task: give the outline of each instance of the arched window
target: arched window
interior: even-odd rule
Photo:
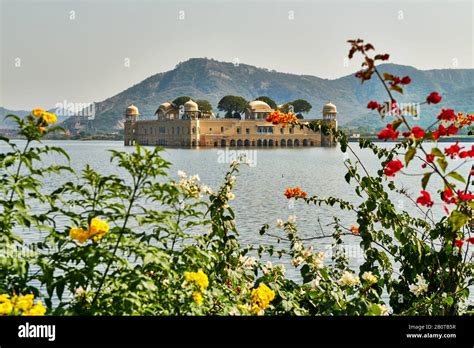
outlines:
[[[247,138],[244,142],[244,146],[250,146],[250,142]]]
[[[309,140],[305,139],[303,141],[303,146],[308,146],[308,141]]]
[[[243,143],[241,139],[240,138],[237,142],[237,146],[242,147],[243,145]]]
[[[293,146],[293,142],[290,138],[287,143],[288,146]]]
[[[295,139],[294,144],[294,146],[299,146],[300,144],[299,140],[297,139]]]
[[[236,143],[234,139],[233,139],[231,140],[230,141],[230,146],[232,147],[236,146]]]
[[[285,146],[286,146],[286,142],[283,138],[280,143],[282,147]]]
[[[268,142],[268,146],[273,146],[274,145],[274,141],[270,139]]]
[[[227,140],[223,139],[221,141],[221,146],[224,147],[226,146],[226,141]]]

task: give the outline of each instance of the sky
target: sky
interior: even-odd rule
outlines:
[[[177,63],[196,57],[206,57],[229,62],[235,61],[288,73],[311,75],[331,79],[347,75],[357,70],[360,63],[346,60],[348,48],[347,39],[359,37],[371,42],[378,51],[391,53],[391,62],[413,66],[420,69],[474,68],[474,0],[427,0],[395,1],[381,0],[279,1],[261,0],[189,1],[99,0],[95,1],[35,0],[0,0],[0,106],[15,110],[26,110],[36,107],[51,108],[64,101],[75,103],[88,103],[101,101],[118,93],[154,74],[173,69]]]

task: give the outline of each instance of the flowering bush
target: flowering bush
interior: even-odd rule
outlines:
[[[474,116],[444,109],[433,119],[432,127],[411,126],[393,94],[402,92],[413,80],[408,76],[401,77],[379,72],[375,62],[389,60],[389,54],[367,55],[375,47],[360,40],[351,40],[350,59],[358,52],[364,58],[363,69],[355,75],[363,81],[378,77],[388,94],[389,101],[370,101],[367,106],[384,118],[394,118],[377,136],[382,140],[399,140],[392,148],[379,147],[366,139],[360,139],[358,147],[372,151],[382,162],[377,173],[370,173],[350,145],[345,134],[320,121],[300,123],[294,115],[275,112],[267,117],[268,122],[319,131],[337,140],[343,152],[351,152],[356,160],[346,160],[346,182],[355,184],[355,191],[362,201],[356,204],[334,197],[312,196],[299,187],[285,189],[284,196],[307,204],[337,206],[355,219],[352,225],[346,226],[334,216],[331,233],[309,239],[333,238],[332,257],[316,250],[299,236],[296,215],[277,221],[276,226],[264,225],[259,234],[284,242],[287,247],[263,246],[241,247],[230,201],[237,199],[233,191],[243,158],[232,163],[221,186],[215,189],[201,184],[199,176],[178,172],[179,180],[168,178],[169,163],[160,156],[160,147],[150,151],[139,146],[131,153],[112,151],[111,159],[126,176],[104,175],[88,166],[78,174],[67,165],[47,164],[42,157],[54,151],[69,159],[62,149],[40,143],[46,134],[61,130],[53,126],[57,116],[37,108],[25,120],[12,115],[26,141],[24,148],[6,138],[1,138],[11,149],[0,155],[0,246],[5,252],[0,255],[0,315],[41,315],[45,314],[92,315],[382,315],[457,314],[472,313],[473,308],[467,304],[469,288],[473,283],[473,266],[468,254],[469,246],[474,243],[472,213],[474,197],[470,190],[474,169],[464,167],[474,158],[474,147],[466,148],[458,143],[442,148],[437,140],[456,134],[460,128],[471,126]],[[408,173],[409,164],[416,157],[422,162],[419,197],[412,197],[391,179]],[[359,239],[364,259],[358,270],[351,269],[343,249],[345,234]],[[34,252],[20,256],[15,250],[25,244],[20,235],[24,229],[45,237],[32,245]],[[397,208],[391,198],[396,193],[405,196],[420,213],[418,218],[411,211]],[[46,192],[42,185],[45,180],[54,183],[54,176],[68,171],[75,178]],[[273,264],[280,258],[286,258],[301,275],[300,282],[288,278],[283,263]],[[436,220],[430,210],[437,204],[443,204],[446,215]],[[438,104],[443,96],[432,91],[422,103]],[[429,187],[431,176],[438,176],[441,187]],[[426,141],[435,142],[429,150]]]

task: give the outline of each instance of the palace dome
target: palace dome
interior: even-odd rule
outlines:
[[[186,112],[199,111],[198,108],[198,104],[192,100],[188,100],[184,105],[184,109]]]
[[[126,108],[126,113],[125,111],[126,116],[137,116],[139,115],[139,111],[137,107],[132,104]]]
[[[254,112],[268,112],[272,111],[271,107],[266,103],[262,101],[258,100],[256,100],[249,102],[249,108]]]
[[[333,103],[329,102],[328,103],[324,105],[323,110],[323,114],[336,113],[337,113],[337,109],[335,105]]]

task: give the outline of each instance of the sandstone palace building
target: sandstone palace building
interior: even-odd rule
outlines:
[[[166,102],[160,105],[155,114],[157,119],[151,120],[139,120],[140,113],[136,106],[130,105],[125,112],[124,145],[131,145],[135,144],[170,147],[294,147],[305,146],[332,146],[336,144],[331,136],[325,136],[319,133],[297,127],[283,127],[279,125],[274,125],[265,121],[266,116],[274,110],[264,101],[250,101],[245,114],[241,119],[231,118],[216,118],[213,114],[201,112],[196,102],[189,100],[179,110],[170,102]],[[322,112],[323,122],[327,122],[334,127],[338,127],[336,118],[337,110],[335,104],[327,103],[323,108]]]

